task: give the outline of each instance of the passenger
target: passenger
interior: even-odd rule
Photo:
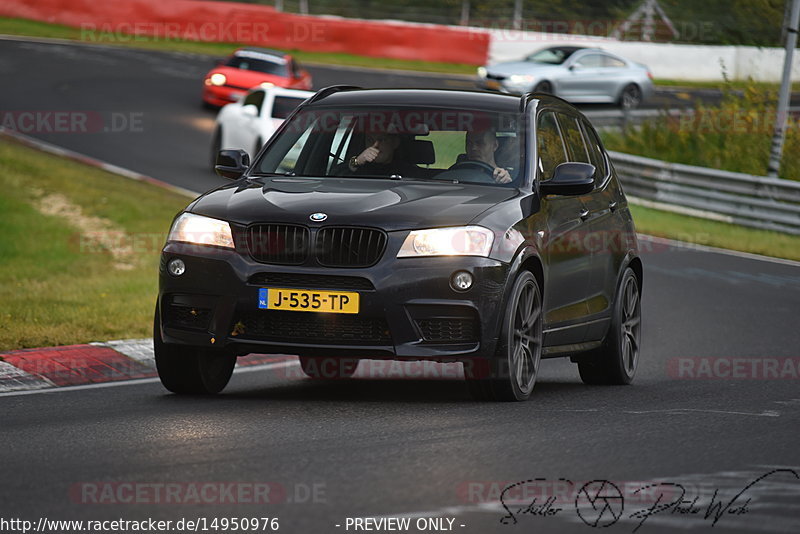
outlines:
[[[465,145],[466,159],[462,162],[458,163],[451,168],[466,162],[473,161],[483,162],[493,168],[492,178],[498,183],[508,183],[513,181],[509,171],[499,166],[495,160],[495,152],[499,145],[496,136],[495,128],[488,128],[472,130],[467,132],[465,140]]]
[[[398,158],[398,148],[401,142],[400,135],[393,133],[369,131],[365,134],[366,149],[349,159],[348,166],[351,174],[358,175],[390,175],[409,176],[414,175],[418,167],[413,164]]]

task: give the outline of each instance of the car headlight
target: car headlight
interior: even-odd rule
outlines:
[[[407,237],[397,255],[398,258],[405,257],[436,256],[479,256],[488,257],[492,247],[494,236],[491,230],[478,226],[468,226],[464,227],[441,228],[412,231]]]
[[[478,77],[485,78],[487,74],[487,69],[484,67],[478,67],[477,70]]]
[[[209,79],[211,84],[217,86],[221,86],[225,84],[227,80],[226,76],[224,74],[220,73],[215,73],[211,75]]]
[[[229,223],[216,219],[189,213],[184,213],[175,220],[170,231],[167,242],[180,242],[201,245],[214,246],[228,248],[235,248]]]
[[[533,83],[534,77],[530,75],[511,75],[508,79],[511,84],[518,85]]]

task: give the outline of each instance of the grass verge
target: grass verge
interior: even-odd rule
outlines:
[[[83,34],[80,29],[67,26],[40,22],[26,19],[0,17],[0,34],[66,39],[92,44],[123,46],[146,49],[203,54],[224,57],[245,44],[205,42],[174,39],[156,39],[145,36],[140,36],[95,32]],[[371,57],[340,53],[309,52],[293,49],[283,50],[291,54],[301,62],[372,68],[407,70],[451,74],[462,74],[475,75],[476,67],[471,65]]]
[[[637,205],[630,204],[637,232],[697,244],[800,261],[800,236],[749,228],[741,226],[668,212]]]
[[[157,294],[157,277],[159,253],[172,217],[188,203],[187,198],[151,185],[140,183],[11,143],[0,141],[0,214],[0,303],[0,350],[60,345],[151,335],[153,310]],[[79,229],[78,220],[98,225],[98,235]],[[120,266],[120,256],[112,254],[113,248],[125,248],[124,264]]]

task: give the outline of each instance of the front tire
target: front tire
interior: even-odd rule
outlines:
[[[631,268],[626,268],[616,292],[613,316],[609,331],[603,346],[578,359],[579,372],[583,382],[592,385],[623,385],[632,383],[638,365],[641,334],[641,297],[638,279]]]
[[[538,93],[553,94],[553,88],[552,84],[548,81],[542,81],[537,83],[533,90],[534,93]]]
[[[216,394],[223,390],[230,380],[236,361],[236,357],[223,351],[197,347],[169,344],[163,342],[160,331],[160,318],[157,310],[154,325],[154,350],[156,366],[162,385],[168,390],[177,394]]]
[[[465,374],[470,392],[477,400],[512,401],[524,401],[530,397],[537,377],[541,357],[543,336],[542,295],[539,283],[531,272],[525,270],[516,279],[507,303],[496,354],[491,360],[475,360],[471,362],[465,362]]]

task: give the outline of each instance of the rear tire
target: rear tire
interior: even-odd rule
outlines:
[[[216,394],[223,390],[230,380],[236,361],[236,357],[224,351],[204,348],[164,343],[161,337],[159,312],[156,311],[154,326],[154,349],[156,366],[162,385],[168,390],[177,394]]]
[[[579,372],[583,383],[593,385],[623,385],[632,383],[638,365],[641,334],[641,298],[638,279],[631,268],[626,268],[616,292],[612,321],[603,346],[581,357],[578,361]]]
[[[300,364],[303,371],[308,377],[318,379],[322,378],[327,379],[340,379],[352,377],[356,371],[360,361],[356,359],[325,357],[306,357],[300,356]]]
[[[641,104],[642,98],[642,93],[640,88],[635,84],[628,84],[623,90],[619,99],[619,106],[624,110],[632,110],[637,108]]]
[[[543,335],[542,324],[542,294],[537,280],[531,272],[523,271],[515,281],[507,303],[495,358],[488,359],[477,359],[464,363],[465,375],[470,393],[477,400],[510,401],[524,401],[530,397],[537,377],[541,358]]]

